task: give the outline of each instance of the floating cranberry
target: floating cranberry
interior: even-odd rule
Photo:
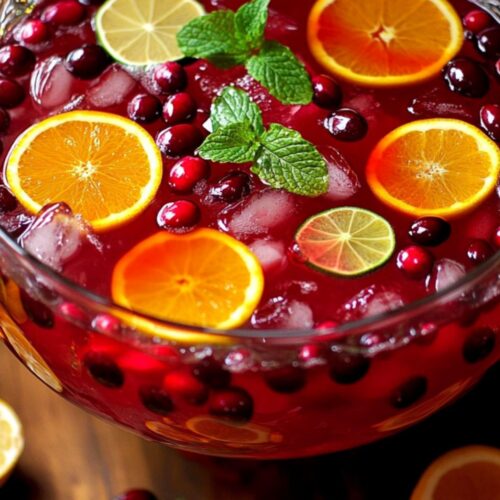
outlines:
[[[253,401],[250,395],[243,389],[235,387],[217,391],[212,394],[209,399],[209,412],[213,415],[221,417],[228,417],[237,420],[248,420],[252,417],[253,411]]]
[[[164,94],[172,94],[183,90],[187,84],[187,76],[184,68],[179,63],[173,62],[167,62],[156,67],[153,76],[154,80]]]
[[[34,323],[43,328],[49,329],[54,326],[54,317],[52,313],[49,308],[42,303],[34,299],[23,290],[21,290],[21,300],[23,307],[26,312],[28,316]]]
[[[65,60],[65,66],[67,70],[75,76],[81,79],[92,79],[99,75],[111,62],[111,61],[108,55],[100,46],[93,44],[87,44],[68,53]]]
[[[367,358],[359,354],[351,354],[344,352],[336,352],[332,354],[330,362],[330,377],[339,384],[352,384],[357,382],[363,378],[367,373],[370,367],[370,360]]]
[[[130,371],[143,376],[151,376],[161,374],[165,371],[166,367],[164,363],[150,355],[134,349],[129,349],[119,356],[117,360],[118,365],[126,372]]]
[[[265,373],[264,377],[267,384],[270,388],[279,393],[288,394],[296,392],[303,388],[306,382],[306,376],[305,371],[301,368],[290,365],[271,370]]]
[[[324,124],[325,128],[329,131],[332,136],[339,140],[346,141],[355,141],[361,139],[366,135],[368,128],[367,123],[363,116],[353,109],[343,108],[331,113],[331,116],[325,119]]]
[[[119,495],[114,497],[113,500],[157,500],[157,498],[154,494],[147,490],[143,489],[132,489],[134,490],[129,490]]]
[[[171,169],[168,175],[168,181],[169,185],[174,191],[183,193],[186,192],[191,192],[199,181],[209,178],[210,172],[210,167],[208,162],[199,157],[187,156],[178,161]]]
[[[96,352],[88,352],[84,358],[84,364],[91,376],[99,383],[109,388],[120,388],[124,383],[125,378],[122,371],[115,362],[112,357],[104,353]]]
[[[231,379],[231,373],[223,368],[216,360],[210,357],[207,357],[199,362],[193,367],[192,372],[195,377],[203,383],[210,387],[219,389],[227,387],[230,383]]]
[[[496,342],[496,337],[495,332],[490,328],[484,327],[476,330],[471,333],[466,340],[463,347],[463,355],[465,360],[471,364],[476,363],[486,358],[494,349]]]
[[[108,334],[115,334],[119,332],[121,328],[120,320],[109,314],[103,313],[95,317],[92,323],[93,328],[97,331],[101,333]]]
[[[173,403],[168,393],[162,387],[154,386],[140,388],[139,397],[144,407],[154,413],[162,415],[166,415],[173,410]]]
[[[241,171],[233,171],[220,179],[210,190],[210,195],[219,200],[229,203],[234,202],[249,194],[250,190],[250,179],[249,175]]]
[[[483,263],[489,259],[494,253],[492,246],[485,240],[477,239],[470,243],[467,249],[467,257],[471,263],[477,265]]]
[[[62,0],[46,7],[42,13],[41,18],[42,22],[50,23],[56,26],[67,26],[79,24],[83,19],[85,15],[85,7],[79,2],[72,0]]]
[[[5,78],[0,78],[0,107],[10,109],[15,107],[19,105],[24,100],[25,96],[25,92],[23,88],[20,84],[15,81]]]
[[[167,229],[179,229],[191,227],[198,223],[201,215],[200,210],[196,204],[188,200],[179,200],[167,203],[159,210],[157,217],[157,223],[160,228]]]
[[[342,99],[342,95],[341,88],[335,80],[329,76],[325,75],[317,75],[312,80],[314,94],[313,97],[313,101],[317,106],[328,108],[338,106]]]
[[[474,10],[469,12],[464,16],[463,20],[463,24],[465,28],[473,33],[478,33],[487,27],[492,23],[492,19],[489,14],[482,10]]]
[[[29,71],[35,63],[35,57],[32,51],[27,48],[17,44],[11,44],[0,48],[0,72],[7,76],[19,76]]]
[[[163,107],[163,117],[167,125],[173,125],[191,120],[196,115],[196,103],[192,97],[186,92],[182,92],[173,95],[168,98]]]
[[[416,279],[424,278],[431,270],[434,258],[431,253],[424,248],[417,246],[410,246],[400,251],[397,257],[397,264],[398,268],[411,278]]]
[[[64,302],[59,305],[57,309],[59,314],[63,316],[66,320],[70,322],[83,324],[87,322],[87,317],[84,311],[77,305],[71,302]]]
[[[480,110],[480,120],[481,126],[486,133],[494,140],[500,142],[500,105],[494,104],[489,104],[484,106]]]
[[[301,347],[298,354],[298,360],[304,363],[310,363],[321,359],[325,354],[325,349],[322,345],[318,344],[308,344]]]
[[[157,135],[156,142],[162,153],[171,157],[178,157],[183,155],[190,154],[200,145],[203,139],[198,129],[193,124],[178,124],[163,130]]]
[[[17,35],[17,39],[22,42],[27,44],[34,45],[39,44],[47,40],[49,36],[49,30],[46,24],[40,20],[36,19],[32,19],[27,21],[21,26]]]
[[[0,133],[6,132],[9,127],[10,123],[10,116],[8,112],[4,109],[0,107]]]
[[[208,396],[208,390],[205,384],[199,381],[194,375],[189,372],[181,370],[168,373],[163,380],[163,386],[167,393],[174,397],[184,400],[192,404],[199,405],[205,403]]]
[[[498,226],[493,236],[493,243],[494,243],[496,247],[500,249],[500,226]]]
[[[480,52],[485,56],[491,58],[496,58],[500,57],[500,27],[492,27],[484,30],[477,36],[477,47]]]
[[[437,217],[424,217],[415,221],[411,226],[409,230],[409,236],[416,244],[427,246],[436,246],[442,244],[450,237],[451,231],[451,225],[446,221]]]
[[[157,119],[161,114],[161,102],[155,96],[148,94],[138,94],[132,98],[128,105],[127,111],[130,118],[135,121],[141,123],[150,123]]]
[[[338,327],[339,323],[335,321],[329,320],[325,320],[315,326],[316,331],[317,330],[332,330]]]
[[[392,405],[399,409],[403,409],[409,407],[423,397],[427,391],[427,379],[422,376],[416,376],[409,379],[398,388],[392,396],[391,401]]]
[[[450,90],[461,94],[468,97],[481,97],[485,95],[489,87],[489,83],[488,76],[479,64],[471,60],[463,58],[458,58],[450,61],[443,70],[444,78]]]
[[[0,185],[0,214],[3,213],[10,212],[17,207],[17,201],[15,197],[11,194],[5,186]]]

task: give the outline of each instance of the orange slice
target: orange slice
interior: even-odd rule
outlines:
[[[483,446],[469,446],[449,452],[435,461],[424,473],[411,496],[411,500],[468,500],[472,499],[495,500],[500,499],[500,449]]]
[[[24,447],[24,441],[21,423],[13,409],[4,401],[0,400],[0,487],[4,484],[18,460]]]
[[[36,214],[45,204],[65,201],[74,212],[80,214],[97,230],[104,230],[123,224],[143,211],[154,197],[161,181],[162,173],[162,160],[160,152],[153,139],[145,129],[130,120],[113,114],[91,111],[75,111],[54,116],[35,124],[19,137],[10,152],[6,167],[6,178],[14,194],[26,209]]]
[[[412,216],[422,216],[431,215],[443,217],[452,217],[472,209],[492,193],[498,180],[500,169],[500,151],[496,144],[475,127],[463,121],[451,119],[431,119],[412,122],[395,129],[383,138],[372,152],[367,164],[366,173],[368,183],[375,194],[387,205]]]
[[[308,42],[313,55],[320,64],[337,76],[360,85],[375,86],[393,86],[410,84],[428,79],[439,72],[443,66],[459,52],[463,41],[463,32],[460,19],[451,5],[445,0],[418,0],[410,3],[402,0],[371,0],[367,1],[339,0],[318,0],[311,11],[308,23]]]
[[[261,267],[253,253],[244,245],[230,236],[211,229],[200,229],[193,232],[181,235],[164,232],[160,232],[141,242],[122,257],[113,271],[112,284],[112,296],[116,303],[133,310],[164,320],[209,328],[228,329],[240,326],[250,317],[261,298],[264,280]]]

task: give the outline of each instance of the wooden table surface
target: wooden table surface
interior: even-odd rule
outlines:
[[[1,344],[0,349],[0,397],[14,406],[24,425],[26,446],[19,464],[11,478],[0,491],[0,500],[110,500],[117,494],[132,487],[146,488],[154,492],[160,500],[290,499],[335,500],[406,500],[420,474],[430,461],[447,450],[468,444],[487,444],[500,447],[500,364],[490,371],[480,385],[457,403],[410,430],[363,448],[334,455],[287,461],[249,461],[193,457],[142,439],[89,415],[61,398],[40,383]]]

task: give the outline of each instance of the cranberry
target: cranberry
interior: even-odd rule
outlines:
[[[335,321],[329,320],[325,320],[315,326],[316,331],[317,330],[331,330],[337,328],[339,325],[339,323]]]
[[[0,133],[6,132],[10,124],[10,116],[6,110],[2,108],[0,108]]]
[[[156,142],[162,153],[171,157],[176,157],[191,153],[202,143],[202,136],[199,131],[194,125],[188,124],[178,124],[163,130],[157,135]]]
[[[487,27],[492,23],[492,19],[490,15],[484,11],[480,10],[474,10],[469,12],[464,16],[463,20],[463,24],[466,29],[474,33],[478,33]]]
[[[19,105],[24,100],[25,96],[25,92],[23,88],[20,84],[15,81],[8,79],[4,78],[0,78],[0,106],[8,109],[13,108]]]
[[[54,326],[54,317],[52,313],[49,308],[42,303],[34,299],[23,290],[21,290],[21,300],[23,307],[27,314],[30,319],[37,325],[43,328],[49,329]]]
[[[209,178],[210,172],[210,167],[207,161],[200,158],[191,156],[187,156],[175,163],[168,174],[168,182],[170,187],[177,192],[191,192],[199,181]]]
[[[75,76],[81,79],[91,79],[99,75],[111,62],[111,61],[108,55],[100,46],[93,44],[87,44],[72,51],[66,56],[65,63],[66,69]]]
[[[76,1],[72,0],[62,0],[46,7],[42,13],[41,18],[42,22],[50,23],[56,26],[67,26],[79,24],[83,19],[85,15],[85,7]]]
[[[17,201],[15,197],[9,192],[5,186],[0,185],[0,213],[10,212],[17,207]]]
[[[115,334],[119,332],[121,328],[120,321],[115,317],[105,313],[101,313],[95,317],[92,323],[93,328],[97,331],[101,333],[108,334]]]
[[[392,405],[399,409],[407,408],[424,396],[427,390],[427,379],[422,376],[416,376],[411,378],[404,383],[396,390],[391,399]]]
[[[147,490],[143,489],[132,489],[134,490],[129,490],[113,498],[113,500],[157,500],[157,497],[152,493]]]
[[[27,48],[17,44],[11,44],[0,48],[0,72],[7,76],[19,76],[29,71],[35,63],[35,57],[32,51]]]
[[[165,364],[149,354],[133,349],[129,349],[120,355],[117,361],[118,365],[126,372],[131,371],[137,374],[145,375],[149,376],[163,373],[165,370]]]
[[[249,175],[241,171],[233,171],[220,179],[210,190],[210,195],[217,199],[221,200],[228,203],[235,202],[250,193],[250,179]]]
[[[183,90],[187,84],[187,76],[183,67],[178,62],[167,62],[156,67],[153,76],[154,80],[164,94],[172,94]]]
[[[84,363],[90,375],[99,383],[109,388],[119,388],[123,385],[125,380],[123,372],[114,361],[113,358],[106,354],[98,352],[88,352],[84,358]]]
[[[133,120],[140,123],[150,123],[157,119],[161,113],[161,102],[155,96],[148,94],[138,94],[129,102],[127,110],[128,112],[128,116]]]
[[[500,227],[499,225],[496,229],[496,230],[493,237],[493,241],[496,247],[500,249]],[[0,204],[1,206],[1,202]]]
[[[26,21],[20,28],[17,37],[21,42],[28,44],[34,45],[38,44],[47,40],[49,36],[49,30],[46,24],[40,20],[36,19]]]
[[[400,251],[397,257],[397,264],[398,268],[411,278],[416,279],[420,279],[426,276],[431,270],[433,262],[433,256],[425,249],[419,246],[410,246]]]
[[[203,383],[212,388],[225,388],[230,384],[231,378],[230,372],[226,370],[214,359],[210,357],[207,357],[199,362],[193,367],[192,372],[195,377]]]
[[[157,223],[160,228],[167,229],[177,229],[191,227],[198,223],[201,215],[198,206],[194,203],[188,200],[179,200],[167,203],[159,210],[157,217]]]
[[[450,237],[451,231],[451,225],[446,221],[437,217],[424,217],[415,221],[411,226],[409,230],[409,236],[416,244],[427,246],[436,246],[442,244]]]
[[[500,27],[493,27],[483,30],[477,37],[477,47],[480,52],[487,57],[492,58],[496,58],[500,57]]]
[[[58,313],[64,317],[67,321],[78,324],[85,324],[87,321],[87,317],[84,311],[80,307],[75,304],[71,302],[62,302],[58,307]]]
[[[492,246],[485,240],[477,239],[470,243],[467,249],[467,256],[470,262],[477,265],[483,263],[489,259],[494,253]]]
[[[496,336],[494,331],[487,327],[483,327],[474,331],[468,336],[463,347],[463,355],[465,360],[471,364],[476,363],[486,358],[493,350],[496,343]]]
[[[325,350],[323,346],[318,344],[306,344],[300,348],[298,355],[298,360],[304,363],[309,363],[313,361],[320,360],[324,356]]]
[[[486,133],[494,140],[500,142],[500,105],[496,104],[489,104],[484,106],[480,110],[480,120],[481,126]]]
[[[363,378],[368,372],[370,365],[370,360],[367,358],[359,354],[351,354],[344,352],[334,352],[331,358],[330,371],[330,377],[339,384],[352,384],[357,382]]]
[[[140,388],[139,397],[144,407],[154,413],[165,415],[169,413],[173,410],[173,403],[168,393],[162,387],[154,386]]]
[[[303,388],[306,382],[306,376],[305,371],[301,368],[290,365],[271,370],[265,373],[265,379],[268,386],[276,392],[286,394],[293,393],[298,391]]]
[[[196,104],[193,98],[187,92],[180,92],[182,93],[175,94],[168,98],[163,107],[163,117],[167,125],[172,125],[191,120],[195,116],[196,110]]]
[[[163,388],[172,396],[184,400],[192,404],[198,405],[205,403],[208,396],[208,390],[205,384],[201,382],[192,374],[186,371],[179,370],[168,373],[163,380]]]
[[[366,121],[361,114],[354,110],[346,108],[342,108],[332,113],[330,117],[326,118],[324,122],[325,127],[336,139],[344,141],[355,141],[361,139],[366,135],[368,128],[367,122]]]
[[[223,417],[229,417],[238,420],[249,420],[253,413],[253,401],[250,395],[243,389],[235,387],[217,391],[212,394],[209,400],[209,412],[213,415]]]
[[[313,101],[317,106],[328,108],[338,106],[342,99],[342,94],[340,86],[330,76],[324,75],[317,75],[312,80],[314,93],[313,97]]]
[[[489,87],[489,81],[487,75],[479,64],[471,60],[463,58],[458,58],[450,61],[443,70],[444,78],[450,90],[461,94],[468,97],[481,97],[485,95]]]

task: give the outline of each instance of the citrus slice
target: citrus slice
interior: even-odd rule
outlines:
[[[63,201],[67,203],[75,213],[79,214],[97,230],[104,230],[123,224],[140,213],[152,200],[160,184],[162,175],[162,161],[161,154],[154,141],[147,131],[132,121],[114,114],[91,111],[75,111],[54,116],[35,124],[19,137],[10,152],[6,167],[6,178],[13,192],[22,205],[31,212],[36,213],[46,204]]]
[[[366,273],[384,264],[393,254],[395,246],[395,238],[393,229],[385,219],[370,211],[355,207],[341,207],[325,211],[311,217],[300,227],[296,234],[296,241],[303,256],[308,264],[323,271],[342,276],[354,276]]]
[[[500,151],[496,144],[477,128],[463,121],[452,119],[428,119],[409,123],[392,131],[381,140],[372,152],[367,164],[366,173],[368,183],[375,194],[387,205],[414,217],[430,215],[444,217],[452,217],[474,208],[494,191],[500,171]]]
[[[318,0],[312,8],[308,23],[308,39],[311,52],[318,62],[335,75],[357,84],[371,86],[393,86],[410,84],[428,79],[439,72],[445,64],[457,54],[463,42],[463,32],[460,19],[452,6],[445,0],[419,0],[410,4],[400,0],[376,0],[364,1],[342,0]]]
[[[470,446],[454,450],[442,456],[429,466],[421,478],[412,495],[411,500],[454,500],[487,499],[496,500],[500,499],[500,449],[484,446]]]
[[[22,427],[18,417],[12,408],[4,401],[0,400],[0,485],[1,487],[18,461],[24,447],[24,441]]]
[[[191,233],[179,235],[166,232],[160,232],[141,242],[122,257],[115,267],[112,278],[112,296],[116,303],[136,311],[164,320],[209,328],[228,329],[240,326],[250,317],[261,298],[264,280],[261,267],[253,253],[244,245],[230,236],[211,229],[200,229]]]
[[[141,65],[155,64],[178,59],[183,57],[176,40],[176,34],[183,26],[193,19],[206,14],[201,4],[194,0],[173,0],[166,2],[159,0],[108,0],[99,10],[95,19],[97,36],[100,42],[112,58],[124,64]]]

